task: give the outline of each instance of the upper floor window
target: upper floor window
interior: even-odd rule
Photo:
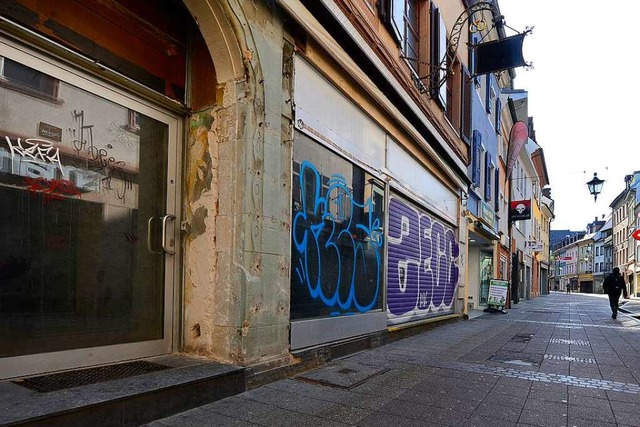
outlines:
[[[493,170],[495,166],[492,163],[492,157],[488,150],[485,154],[485,182],[484,197],[487,202],[491,200],[492,195],[491,192],[492,186]]]
[[[502,134],[501,125],[501,119],[502,103],[501,99],[497,96],[495,103],[496,101],[495,120],[495,130],[498,135]]]
[[[0,57],[0,84],[27,95],[29,95],[55,102],[62,102],[58,99],[59,89],[59,81],[52,77],[37,70],[14,61],[8,58]]]
[[[404,55],[409,58],[415,58],[415,60],[410,60],[410,64],[415,73],[418,74],[419,44],[419,19],[418,0],[405,0],[404,28],[405,42],[403,47],[404,49]]]
[[[461,79],[460,83],[462,87],[460,105],[461,103],[461,116],[462,114],[460,134],[467,144],[471,144],[472,132],[472,114],[471,110],[472,106],[471,104],[472,94],[472,83],[470,72],[462,65]]]
[[[481,182],[481,175],[482,149],[482,135],[479,131],[475,130],[473,131],[472,150],[472,182],[475,187],[480,187]]]
[[[453,65],[452,67],[453,73],[449,75],[446,84],[447,98],[446,102],[445,115],[456,130],[460,133],[462,122],[463,106],[461,105],[463,88],[462,87],[464,75],[461,71],[461,64],[457,59],[453,59]]]
[[[419,46],[420,36],[420,27],[419,12],[420,0],[384,0],[379,2],[381,16],[391,30],[392,34],[399,43],[403,56],[415,74],[419,74],[420,54]]]
[[[492,87],[492,75],[487,73],[486,78],[486,93],[485,106],[487,114],[491,115],[493,110],[493,106],[492,104],[495,93]]]
[[[431,97],[439,103],[443,109],[446,109],[447,95],[447,81],[438,87],[439,82],[443,79],[446,74],[447,39],[447,33],[443,18],[440,13],[440,9],[432,1],[430,12],[430,31],[429,35],[430,43],[430,56],[429,60],[430,64],[431,82]],[[440,64],[445,64],[441,68]]]

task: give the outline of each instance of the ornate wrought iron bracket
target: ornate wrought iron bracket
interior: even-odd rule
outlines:
[[[424,93],[428,91],[427,86],[422,81],[430,82],[430,90],[432,94],[437,93],[440,88],[453,73],[453,63],[447,59],[456,55],[461,34],[465,24],[478,12],[488,11],[497,12],[492,2],[482,1],[474,4],[465,10],[460,14],[451,30],[450,35],[447,41],[447,51],[438,65],[431,68],[431,72],[426,76],[417,78],[420,84],[416,84],[419,90]],[[486,29],[486,24],[481,20],[472,22],[473,30],[480,31]],[[434,77],[434,74],[438,76],[437,81]]]

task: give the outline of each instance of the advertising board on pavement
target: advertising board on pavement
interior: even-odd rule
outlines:
[[[504,307],[506,304],[509,286],[509,282],[504,280],[491,279],[490,282],[487,303],[490,306],[500,307]]]

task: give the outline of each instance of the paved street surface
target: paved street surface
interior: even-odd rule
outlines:
[[[290,379],[280,381],[149,424],[154,427],[177,426],[489,426],[640,426],[640,322],[628,314],[620,313],[616,321],[611,318],[607,298],[602,295],[552,293],[520,304],[506,314],[489,314],[470,320],[440,327],[426,333],[348,357]]]

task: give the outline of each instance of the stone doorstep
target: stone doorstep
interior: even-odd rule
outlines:
[[[243,392],[246,388],[246,368],[221,364],[182,355],[171,355],[147,360],[173,367],[166,370],[51,392],[41,393],[24,388],[9,381],[0,382],[0,426],[88,426],[92,427],[111,426],[137,426]]]

